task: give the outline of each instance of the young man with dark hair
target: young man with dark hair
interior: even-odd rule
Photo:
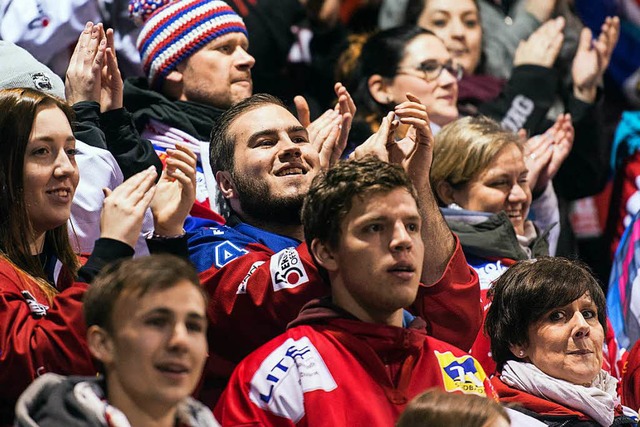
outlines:
[[[218,425],[208,408],[189,397],[199,381],[207,355],[206,314],[207,297],[201,288],[197,274],[188,262],[171,255],[151,255],[153,256],[118,262],[107,267],[96,278],[85,294],[84,303],[88,346],[93,357],[101,363],[103,377],[64,377],[54,374],[46,374],[38,378],[21,397],[16,407],[17,425],[75,425],[98,426],[109,425],[214,427]]]
[[[389,426],[394,424],[408,401],[426,389],[434,387],[446,390],[485,396],[488,381],[479,363],[460,349],[427,335],[425,322],[421,318],[406,315],[404,309],[412,304],[418,292],[425,248],[421,233],[422,221],[417,193],[403,169],[372,157],[363,160],[342,162],[314,179],[303,206],[302,215],[306,243],[319,267],[327,272],[332,296],[308,302],[284,333],[258,349],[239,364],[216,408],[216,414],[224,425],[249,425],[282,426],[305,425],[356,425]]]
[[[255,95],[231,107],[220,117],[212,132],[211,164],[222,193],[227,200],[233,213],[225,225],[204,220],[189,238],[190,254],[210,298],[207,314],[212,326],[209,331],[212,353],[205,370],[203,386],[198,398],[213,406],[234,366],[253,350],[284,331],[308,301],[331,293],[328,285],[320,275],[305,243],[300,216],[303,201],[313,178],[335,160],[335,149],[317,150],[309,140],[309,132],[279,101],[267,95]],[[428,181],[432,139],[425,107],[413,100],[400,105],[396,112],[403,124],[413,127],[415,132],[404,142],[413,144],[414,149],[401,160],[412,177],[424,213],[421,219],[422,238],[429,249],[416,272],[423,285],[419,286],[416,300],[410,310],[427,320],[427,329],[432,336],[468,350],[480,327],[481,315],[477,277],[467,265],[459,244],[440,214]],[[386,153],[387,142],[393,141],[394,125],[386,118],[380,130],[362,149],[372,146]]]

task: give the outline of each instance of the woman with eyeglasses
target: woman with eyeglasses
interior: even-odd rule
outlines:
[[[458,92],[457,80],[462,76],[462,69],[452,62],[452,58],[443,42],[431,32],[416,26],[403,26],[376,33],[367,38],[363,36],[353,39],[350,48],[342,57],[338,72],[353,98],[358,108],[350,134],[350,141],[346,151],[350,152],[378,129],[383,117],[397,105],[405,101],[407,92],[414,94],[427,108],[432,128],[438,128],[458,118],[457,98]]]

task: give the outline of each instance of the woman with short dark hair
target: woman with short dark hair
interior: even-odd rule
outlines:
[[[502,402],[519,405],[528,414],[550,425],[579,426],[636,426],[638,413],[622,406],[616,392],[617,380],[602,369],[604,339],[606,328],[606,311],[605,298],[600,286],[589,270],[580,263],[562,258],[543,257],[519,262],[509,268],[494,284],[489,292],[492,303],[486,317],[485,330],[491,341],[492,355],[497,365],[498,375],[491,380]]]

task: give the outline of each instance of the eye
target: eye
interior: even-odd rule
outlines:
[[[584,310],[581,312],[584,319],[592,319],[597,317],[597,315],[596,311],[592,310],[588,309],[590,310]]]
[[[420,64],[419,63],[418,69],[426,73],[432,73],[438,70],[440,66],[438,62],[434,61],[425,61]]]
[[[509,185],[509,183],[505,180],[501,180],[497,181],[494,181],[489,183],[488,186],[491,187],[497,187],[495,188],[501,187],[505,187]]]
[[[161,317],[151,317],[147,319],[146,319],[144,323],[146,325],[158,328],[164,327],[168,322],[167,318]]]
[[[224,45],[217,48],[218,51],[223,53],[228,54],[233,52],[233,50],[232,46],[228,45]]]
[[[192,322],[187,322],[186,326],[189,331],[198,333],[203,332],[204,332],[205,328],[204,324],[201,322],[194,321]]]
[[[32,154],[36,156],[43,156],[47,155],[50,152],[48,148],[44,147],[39,147],[41,148],[37,148],[32,151]]]
[[[266,148],[274,146],[277,142],[275,139],[270,139],[266,138],[268,139],[262,139],[257,141],[256,143],[256,147],[266,147]]]
[[[447,21],[443,19],[434,19],[433,21],[432,19],[431,25],[435,27],[442,28],[446,27],[447,23]]]
[[[549,320],[553,322],[555,322],[563,320],[565,316],[563,312],[559,311],[555,311],[549,314]]]
[[[369,233],[376,233],[382,231],[382,225],[377,223],[373,223],[366,226],[364,230]]]
[[[476,19],[467,19],[463,21],[465,26],[468,28],[474,28],[478,26],[478,20]]]
[[[307,143],[308,141],[309,140],[305,137],[303,136],[299,136],[297,137],[293,137],[292,140],[295,143]]]
[[[408,225],[407,223],[406,229],[411,232],[418,232],[420,229],[419,224],[415,223],[409,223]]]
[[[80,152],[77,149],[73,148],[69,149],[67,149],[66,152],[69,157],[75,157]]]

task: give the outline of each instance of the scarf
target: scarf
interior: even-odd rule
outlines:
[[[589,387],[570,383],[566,381],[549,376],[531,363],[519,362],[511,360],[504,365],[501,375],[501,380],[507,385],[535,396],[558,403],[583,413],[604,426],[610,426],[614,420],[615,408],[620,404],[616,392],[617,380],[602,369]]]

